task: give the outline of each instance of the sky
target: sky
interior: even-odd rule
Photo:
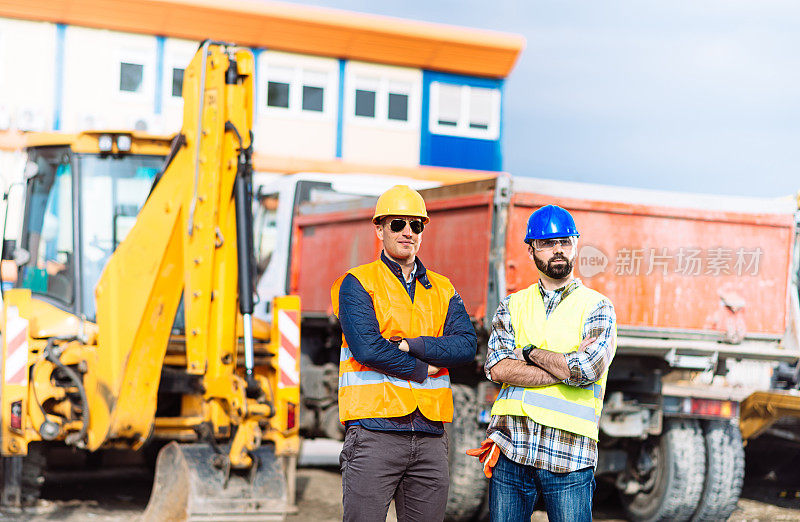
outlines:
[[[800,5],[792,0],[606,0],[302,0],[297,3],[523,34],[528,42],[505,85],[503,168],[511,174],[634,187],[747,196],[783,196],[800,191]]]

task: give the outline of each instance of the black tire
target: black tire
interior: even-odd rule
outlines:
[[[703,488],[705,473],[705,444],[703,434],[698,421],[689,419],[670,419],[665,422],[665,429],[660,438],[649,443],[643,443],[642,450],[654,461],[654,466],[647,476],[643,476],[645,487],[637,493],[630,495],[622,494],[621,499],[629,520],[645,522],[689,520],[697,508]],[[639,456],[634,454],[633,458],[638,461]]]
[[[488,490],[488,481],[483,472],[482,466],[477,458],[466,455],[466,449],[478,448],[485,437],[485,431],[479,427],[476,390],[465,385],[453,385],[454,419],[448,428],[449,444],[449,462],[450,482],[448,498],[445,514],[445,520],[456,522],[472,520],[477,514]]]
[[[28,453],[23,459],[22,478],[22,506],[35,506],[40,499],[42,487],[44,483],[44,473],[46,465],[46,459],[44,447],[36,442],[28,445]]]
[[[698,522],[727,520],[736,508],[741,492],[744,476],[745,459],[741,433],[738,426],[728,421],[705,421],[704,430],[707,460],[707,466],[703,492],[697,509],[692,520]]]
[[[336,440],[343,441],[345,432],[344,424],[340,421],[339,414],[338,404],[333,404],[333,405],[324,410],[321,416],[320,426],[321,430],[325,437]]]
[[[20,495],[18,499],[14,499],[14,497],[6,497],[5,491],[3,494],[4,502],[11,502],[6,507],[17,508],[35,506],[39,500],[44,480],[43,472],[46,464],[43,449],[38,443],[31,443],[28,447],[28,454],[23,457],[14,457],[2,458],[0,464],[2,471],[0,475],[0,487],[3,487],[4,474],[8,472],[11,468],[11,458],[21,458],[20,487]]]

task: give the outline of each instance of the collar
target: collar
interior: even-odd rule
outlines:
[[[415,265],[412,271],[412,277],[420,282],[424,288],[428,289],[432,286],[427,276],[427,270],[418,257],[415,259]],[[386,256],[382,249],[380,258],[389,269],[396,276],[405,284],[405,280],[400,265]]]
[[[566,297],[570,293],[577,288],[583,284],[579,278],[572,278],[566,285],[554,290],[550,291],[546,290],[541,284],[538,284],[539,291],[543,299],[546,298],[551,298],[558,294],[562,294],[562,299]]]

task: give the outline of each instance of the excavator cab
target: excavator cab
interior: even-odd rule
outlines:
[[[158,456],[153,489],[144,520],[280,520],[292,509],[294,473],[299,445],[297,421],[299,398],[299,298],[281,295],[272,301],[270,322],[253,318],[255,276],[252,222],[252,128],[254,60],[251,51],[229,44],[205,41],[187,68],[184,83],[184,124],[174,139],[124,131],[32,136],[27,146],[28,160],[23,183],[10,188],[7,207],[7,230],[18,230],[16,242],[3,241],[3,258],[18,266],[15,287],[3,292],[0,379],[0,456],[3,466],[0,503],[17,507],[35,498],[25,464],[32,461],[29,448],[64,445],[91,452],[111,448],[141,449],[148,442],[164,446]]]
[[[6,242],[6,250],[14,249],[12,257],[19,261],[15,287],[30,289],[35,297],[65,311],[93,322],[96,316],[94,290],[103,268],[111,255],[133,225],[170,148],[170,138],[126,132],[86,132],[78,134],[39,134],[29,137],[26,149],[28,157],[24,190],[11,191],[11,204],[22,207],[16,242]]]

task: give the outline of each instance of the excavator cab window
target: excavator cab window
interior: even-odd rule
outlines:
[[[80,171],[81,243],[81,273],[82,311],[90,320],[95,318],[94,290],[102,270],[111,255],[133,226],[139,211],[148,196],[153,180],[163,161],[163,156],[76,154],[76,162]]]
[[[90,321],[95,319],[94,288],[108,259],[132,227],[137,215],[149,192],[154,178],[163,163],[163,156],[153,155],[74,153],[67,147],[42,147],[29,149],[29,161],[36,164],[36,174],[28,180],[27,198],[22,246],[29,251],[30,258],[20,269],[18,285],[47,298],[61,308],[84,314]],[[77,224],[78,235],[73,234]]]
[[[67,307],[73,303],[75,295],[75,275],[73,237],[73,172],[68,149],[55,147],[33,151],[28,160],[36,164],[37,172],[28,182],[28,192],[23,237],[23,245],[30,254],[28,261],[20,267],[19,285],[37,294],[46,296]]]

